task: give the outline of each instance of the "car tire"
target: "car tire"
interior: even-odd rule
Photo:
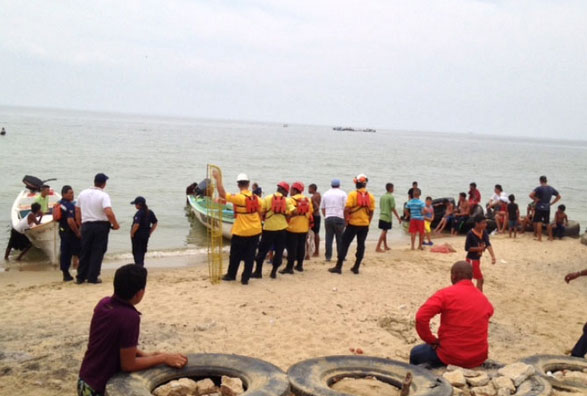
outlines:
[[[582,371],[587,369],[587,359],[560,355],[535,355],[521,360],[525,363],[531,365],[535,368],[537,375],[543,378],[550,383],[553,388],[564,391],[571,392],[575,392],[587,394],[587,385],[580,382],[575,382],[571,380],[561,381],[552,376],[546,374],[549,372],[564,370],[571,370]]]

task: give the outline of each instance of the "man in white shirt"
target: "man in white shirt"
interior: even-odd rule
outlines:
[[[340,179],[333,179],[331,182],[331,188],[323,194],[320,208],[324,218],[325,230],[325,256],[327,261],[331,261],[332,257],[332,250],[333,238],[336,237],[337,254],[338,252],[339,254],[342,243],[342,236],[345,227],[344,210],[347,199],[347,194],[340,189]]]
[[[487,205],[487,208],[493,208],[498,204],[505,203],[505,204],[509,203],[508,195],[504,192],[502,187],[500,184],[496,184],[494,189],[494,193],[491,198]]]
[[[110,228],[117,230],[120,228],[112,208],[110,197],[104,190],[108,177],[102,173],[97,173],[94,179],[94,186],[83,191],[79,194],[75,209],[76,213],[76,221],[81,227],[81,232],[82,236],[80,257],[76,283],[81,284],[86,280],[90,283],[96,284],[103,282],[99,279],[103,257],[107,249],[108,237]]]

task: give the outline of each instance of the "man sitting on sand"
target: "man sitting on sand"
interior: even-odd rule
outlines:
[[[586,357],[587,351],[587,324],[586,322],[583,328],[583,333],[582,335],[574,347],[571,352],[571,356],[582,358]],[[583,276],[587,276],[587,269],[581,271],[567,274],[565,277],[565,281],[568,283],[573,280],[579,277]]]
[[[480,366],[488,357],[488,334],[489,320],[494,312],[493,307],[485,295],[474,286],[471,280],[473,276],[473,267],[465,261],[458,261],[451,267],[451,281],[453,285],[437,292],[419,309],[416,315],[416,329],[421,339],[427,343],[413,347],[410,353],[410,364],[423,364],[433,367],[437,367],[449,364],[467,368]],[[442,315],[437,337],[433,335],[430,329],[430,320],[438,314]]]
[[[91,320],[88,347],[81,365],[77,387],[79,396],[92,396],[104,394],[107,381],[115,374],[120,371],[131,372],[142,370],[162,364],[175,368],[183,368],[187,362],[187,357],[181,354],[155,353],[145,353],[137,348],[140,330],[140,313],[133,307],[141,302],[144,295],[147,277],[147,270],[143,267],[128,263],[117,270],[114,277],[114,295],[110,297],[104,297],[96,306]]]

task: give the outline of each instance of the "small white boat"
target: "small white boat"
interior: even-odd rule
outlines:
[[[210,228],[207,212],[207,204],[210,197],[198,196],[188,194],[186,197],[191,211],[200,223],[207,228]],[[222,212],[222,234],[224,238],[231,239],[231,232],[234,221],[234,212],[231,204],[224,205]]]
[[[52,206],[62,198],[59,194],[51,190],[49,197],[49,205],[50,213],[42,215],[41,223],[26,231],[25,234],[34,246],[43,251],[48,257],[52,264],[58,264],[59,256],[60,241],[58,233],[59,227],[59,223],[53,220],[52,211]],[[21,219],[29,214],[31,205],[40,194],[40,192],[30,189],[25,189],[19,193],[13,204],[11,211],[11,218],[12,226],[15,227]]]

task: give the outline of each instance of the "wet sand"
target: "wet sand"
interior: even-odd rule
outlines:
[[[418,308],[432,293],[450,284],[449,267],[457,260],[464,258],[464,237],[438,240],[451,243],[458,251],[451,254],[411,251],[407,245],[395,246],[388,253],[375,253],[371,243],[359,276],[350,273],[354,251],[352,247],[342,275],[329,274],[326,270],[331,264],[314,258],[305,264],[305,271],[291,276],[283,275],[274,280],[268,278],[269,265],[262,280],[252,280],[246,287],[235,281],[212,286],[208,280],[208,270],[202,256],[166,257],[148,260],[147,266],[166,266],[183,268],[151,268],[145,298],[137,307],[142,313],[140,347],[145,350],[236,353],[264,359],[286,369],[297,361],[318,356],[350,353],[349,348],[363,348],[364,354],[406,361],[411,347],[420,343],[414,327],[414,317]],[[587,267],[587,248],[576,239],[539,243],[526,234],[515,240],[502,236],[492,237],[498,263],[493,267],[487,259],[481,265],[486,278],[485,291],[496,310],[490,326],[490,358],[506,363],[537,353],[563,354],[574,345],[586,320],[587,278],[580,278],[568,285],[562,280],[566,273]],[[59,271],[8,271],[0,275],[0,394],[24,394],[47,395],[74,394],[78,370],[87,344],[88,330],[93,308],[99,299],[112,293],[113,269],[104,269],[101,285],[78,285],[61,282]]]

